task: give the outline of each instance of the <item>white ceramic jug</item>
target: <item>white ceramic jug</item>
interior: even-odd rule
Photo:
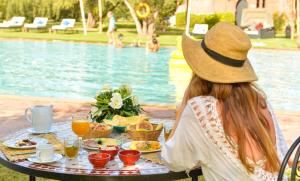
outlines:
[[[33,131],[37,133],[48,133],[50,130],[52,125],[53,119],[53,106],[51,105],[35,105],[37,106],[30,107],[25,110],[25,116],[28,122],[29,121],[32,125]],[[32,114],[28,114],[28,111],[32,112],[30,113]]]

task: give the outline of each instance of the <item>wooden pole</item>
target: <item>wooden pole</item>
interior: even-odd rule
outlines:
[[[190,27],[190,22],[191,8],[191,0],[187,0],[187,4],[186,17],[186,32],[185,30],[186,35],[189,35]]]
[[[99,33],[102,33],[103,31],[103,22],[102,15],[103,17],[102,12],[102,0],[98,0],[98,4],[99,14]]]
[[[84,7],[83,0],[79,0],[80,4],[81,15],[82,19],[83,29],[84,35],[88,35],[87,34],[86,19],[85,18]]]
[[[291,27],[291,35],[290,39],[294,39],[295,30],[294,26],[295,26],[294,22],[296,18],[295,7],[295,0],[290,0],[289,5],[288,3],[289,9],[290,12],[288,13],[290,14],[289,17],[290,15],[289,19],[289,23]]]
[[[298,0],[297,3],[297,7],[296,12],[297,10],[296,20],[297,30],[296,33],[297,31],[297,36],[299,36],[300,34],[300,0]]]

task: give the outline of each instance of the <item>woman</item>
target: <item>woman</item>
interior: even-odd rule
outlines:
[[[185,92],[182,104],[178,113],[178,118],[169,139],[165,144],[162,150],[162,156],[171,170],[176,171],[191,170],[198,167],[201,167],[206,181],[221,181],[226,180],[231,181],[252,180],[250,181],[271,180],[276,180],[281,161],[287,151],[287,147],[274,114],[262,91],[257,88],[253,83],[257,77],[247,57],[248,52],[251,47],[251,42],[245,33],[239,27],[225,23],[218,23],[208,31],[202,42],[195,41],[183,34],[182,46],[185,59],[193,71],[193,76]]]
[[[154,35],[151,40],[148,42],[146,46],[148,46],[146,48],[151,52],[158,52],[160,48],[159,42],[158,41]]]

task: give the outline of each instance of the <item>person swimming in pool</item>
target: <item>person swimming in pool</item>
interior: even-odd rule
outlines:
[[[152,36],[152,39],[148,42],[146,46],[147,50],[149,50],[151,52],[158,52],[160,48],[160,47],[159,43],[156,37],[154,36]]]
[[[124,35],[122,33],[120,34],[119,34],[116,42],[115,45],[116,48],[123,48],[124,47],[123,40]]]

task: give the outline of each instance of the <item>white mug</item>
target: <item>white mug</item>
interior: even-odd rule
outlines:
[[[53,119],[53,107],[52,105],[46,106],[48,105],[35,105],[37,106],[30,107],[25,110],[25,116],[27,120],[28,121],[32,124],[33,130],[38,133],[48,133],[50,130],[52,125]],[[28,111],[32,112],[30,113],[32,114],[28,114]]]
[[[53,160],[54,156],[54,149],[53,145],[49,144],[38,144],[36,147],[36,156],[39,161],[44,162],[48,162]]]

